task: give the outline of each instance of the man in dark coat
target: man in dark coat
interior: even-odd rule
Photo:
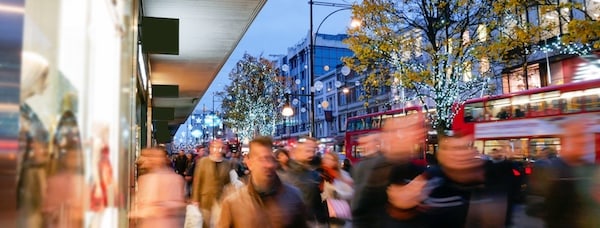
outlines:
[[[313,138],[299,139],[299,141],[296,147],[292,150],[291,159],[289,162],[289,169],[280,174],[283,181],[296,187],[301,191],[303,200],[307,208],[307,212],[309,223],[313,226],[326,226],[329,218],[326,203],[321,200],[321,192],[319,186],[321,182],[320,174],[312,168],[311,161],[313,161],[317,147],[317,141]]]

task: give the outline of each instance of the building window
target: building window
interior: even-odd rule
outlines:
[[[463,63],[463,81],[467,82],[472,80],[472,65],[470,61],[467,61]]]
[[[480,61],[480,73],[482,74],[488,72],[490,69],[490,63],[488,57],[484,56]]]
[[[515,69],[508,73],[503,75],[503,93],[509,93],[527,90],[537,88],[541,88],[542,84],[541,83],[541,78],[539,64],[533,64],[527,67],[527,78],[523,77],[524,73],[521,67]]]
[[[481,24],[479,26],[478,24],[477,32],[478,40],[479,42],[483,42],[487,41],[488,35],[487,27],[485,25]]]

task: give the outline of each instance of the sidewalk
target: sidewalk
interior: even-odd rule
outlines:
[[[533,217],[528,216],[526,213],[526,205],[522,204],[519,204],[515,206],[513,213],[513,225],[510,227],[519,228],[540,228],[544,227],[544,223],[541,219]]]

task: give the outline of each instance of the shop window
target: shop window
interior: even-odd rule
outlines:
[[[581,93],[580,91],[575,91],[577,92],[572,92],[564,93],[561,95],[562,103],[562,112],[565,113],[571,113],[580,112],[582,107],[581,105],[582,101],[581,96],[580,97]]]
[[[520,67],[511,71],[507,74],[503,75],[503,89],[504,93],[509,93],[528,90],[529,89],[540,88],[541,86],[539,64],[532,64],[527,67],[527,80],[525,80],[523,69]]]
[[[484,113],[483,102],[479,102],[477,103],[467,104],[465,105],[464,114],[464,122],[471,122],[480,121],[484,120]]]

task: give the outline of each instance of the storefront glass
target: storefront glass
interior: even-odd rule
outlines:
[[[23,135],[21,156],[22,172],[18,174],[21,181],[19,187],[19,227],[121,227],[126,226],[132,180],[130,176],[136,145],[133,139],[135,100],[136,29],[134,1],[125,0],[27,0],[25,8],[25,20],[23,44],[23,61],[25,65],[21,75],[21,123],[20,134]]]

